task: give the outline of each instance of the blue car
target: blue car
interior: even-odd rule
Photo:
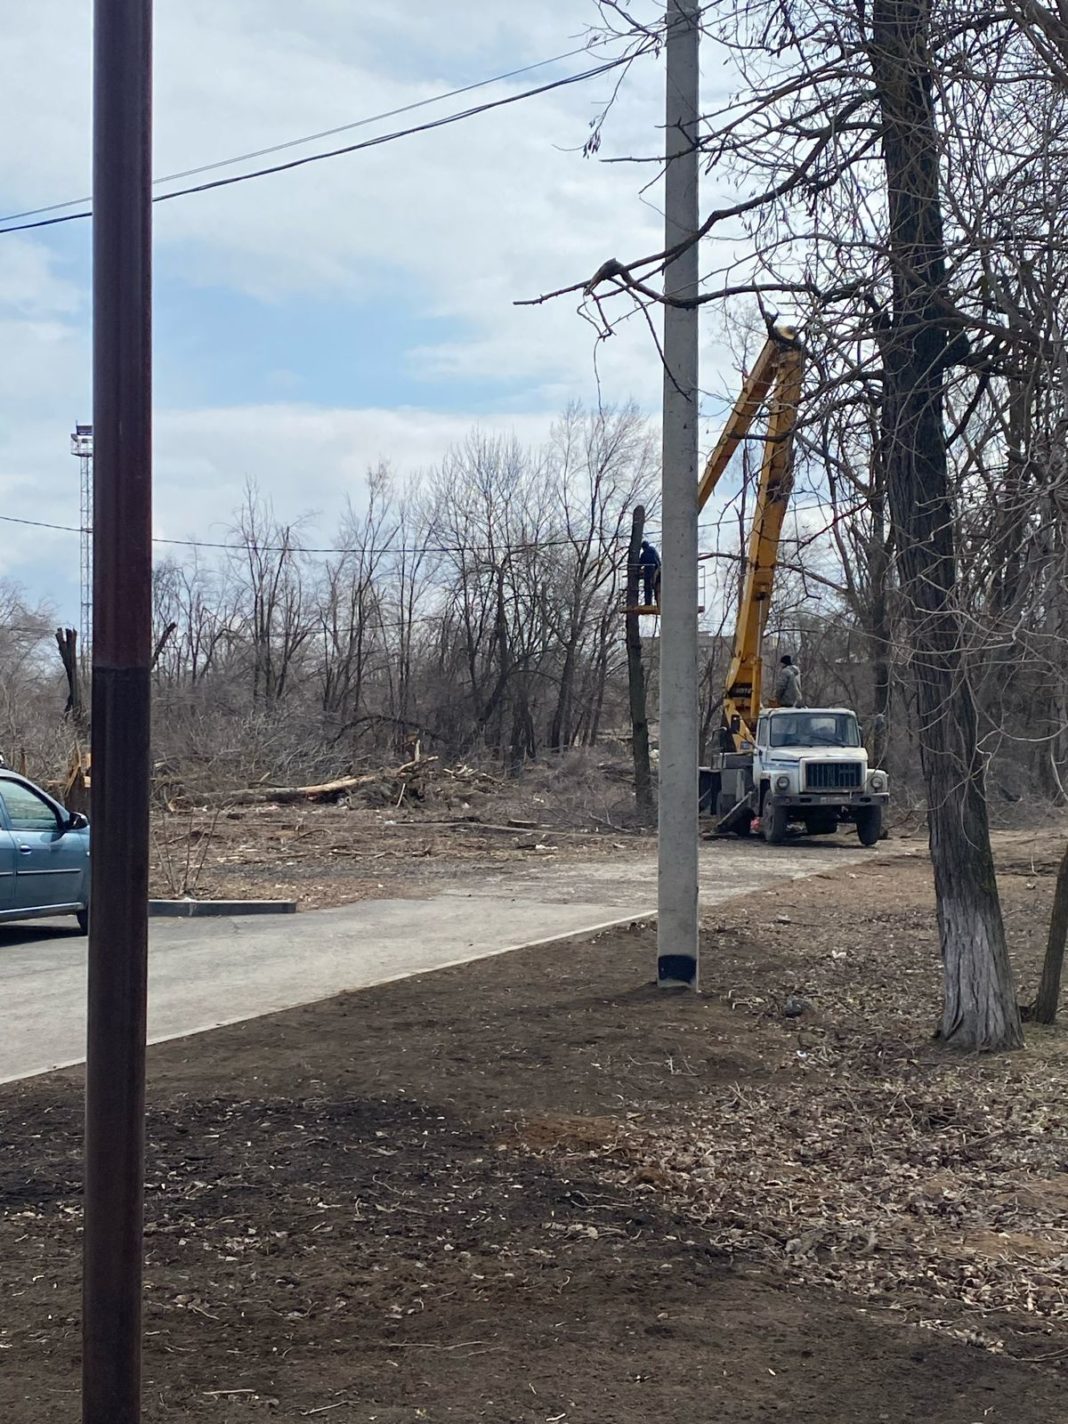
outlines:
[[[90,825],[84,814],[67,812],[58,802],[25,778],[5,768],[0,770],[0,923],[44,916],[75,915],[82,934],[88,932],[90,884]]]

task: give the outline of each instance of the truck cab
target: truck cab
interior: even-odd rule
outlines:
[[[758,715],[753,746],[719,755],[713,770],[719,772],[717,808],[721,828],[744,835],[758,829],[770,845],[783,842],[792,823],[809,835],[832,834],[844,823],[854,825],[862,845],[873,845],[881,838],[883,813],[889,799],[887,773],[870,768],[856,714],[848,708],[765,708]]]

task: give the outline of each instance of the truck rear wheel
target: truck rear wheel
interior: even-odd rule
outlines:
[[[782,844],[786,839],[788,824],[786,808],[776,805],[770,806],[765,804],[762,814],[762,829],[766,843],[773,845]]]
[[[876,806],[859,808],[855,813],[855,818],[858,837],[862,845],[868,847],[876,845],[880,838],[882,827],[882,807]]]

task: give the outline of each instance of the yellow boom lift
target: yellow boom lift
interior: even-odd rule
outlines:
[[[874,845],[880,836],[889,783],[883,770],[869,770],[856,713],[849,708],[762,707],[762,641],[770,607],[784,522],[792,488],[794,439],[803,373],[803,350],[793,328],[773,328],[740,392],[725,429],[707,461],[699,486],[698,507],[703,509],[739,446],[766,405],[769,412],[753,522],[748,542],[744,583],[725,686],[721,747],[702,774],[702,810],[715,818],[717,831],[747,835],[759,829],[770,844],[781,843],[793,825],[809,835],[832,833],[842,823],[853,823],[863,845]]]
[[[754,519],[748,545],[744,586],[727,677],[723,710],[723,726],[736,751],[752,743],[762,691],[762,641],[770,606],[782,530],[792,487],[794,429],[801,391],[803,353],[793,328],[773,329],[741,390],[723,433],[707,461],[698,492],[698,509],[702,511],[737,449],[770,395],[769,418],[757,491]]]

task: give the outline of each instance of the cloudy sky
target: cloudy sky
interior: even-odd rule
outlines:
[[[617,75],[603,76],[438,130],[281,175],[159,205],[155,210],[156,534],[162,538],[223,537],[246,478],[255,477],[285,519],[313,510],[324,532],[348,495],[359,501],[365,470],[384,458],[400,473],[426,468],[474,423],[536,441],[569,399],[613,401],[633,398],[654,415],[661,374],[647,329],[631,320],[595,354],[593,334],[569,300],[523,309],[512,302],[590,275],[608,256],[635,256],[661,245],[657,191],[640,192],[654,170],[601,160],[659,149],[663,75],[659,59],[636,62],[625,77],[597,159],[581,155],[590,124],[613,90]],[[594,0],[542,0],[535,6],[488,0],[406,0],[404,6],[357,0],[156,0],[156,173],[164,175],[374,115],[576,49],[599,18]],[[0,515],[78,524],[77,464],[69,453],[69,431],[90,418],[88,222],[0,237]],[[87,0],[37,0],[6,15],[0,208],[3,215],[80,197],[90,192],[90,6]],[[0,523],[0,572],[55,600],[65,618],[77,615],[78,537]],[[305,153],[374,135],[580,71],[592,62],[582,55],[299,151]],[[723,81],[706,49],[706,91]],[[711,335],[703,385],[717,386]],[[651,17],[662,8],[648,0],[635,9]]]

